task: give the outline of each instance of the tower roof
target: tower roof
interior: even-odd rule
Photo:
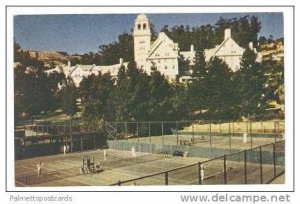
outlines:
[[[144,14],[139,14],[136,19],[136,21],[148,21],[148,19],[146,15]]]

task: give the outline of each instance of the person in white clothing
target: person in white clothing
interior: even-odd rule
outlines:
[[[108,150],[104,149],[104,160],[107,160],[107,151]]]
[[[136,154],[134,146],[132,146],[132,157],[136,157]]]
[[[37,176],[38,178],[42,177],[43,163],[42,164],[40,160],[37,164]]]
[[[65,144],[63,147],[63,151],[65,155],[66,154],[67,148]]]

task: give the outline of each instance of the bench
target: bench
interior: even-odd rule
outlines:
[[[180,140],[179,143],[180,141],[180,145],[189,146],[193,145],[192,144],[192,142],[188,140]]]

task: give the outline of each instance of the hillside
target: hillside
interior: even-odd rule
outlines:
[[[70,59],[70,57],[66,53],[54,51],[39,51],[29,50],[30,57],[35,58],[36,58],[44,63],[45,68],[50,68],[57,65],[66,64]]]
[[[259,45],[259,49],[262,55],[263,60],[270,59],[277,61],[281,61],[284,57],[284,42],[283,37],[272,42],[270,42],[263,44]]]

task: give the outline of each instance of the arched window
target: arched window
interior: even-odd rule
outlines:
[[[141,24],[138,24],[137,27],[139,31],[141,28]]]
[[[143,30],[145,30],[147,26],[145,22],[143,25]]]

